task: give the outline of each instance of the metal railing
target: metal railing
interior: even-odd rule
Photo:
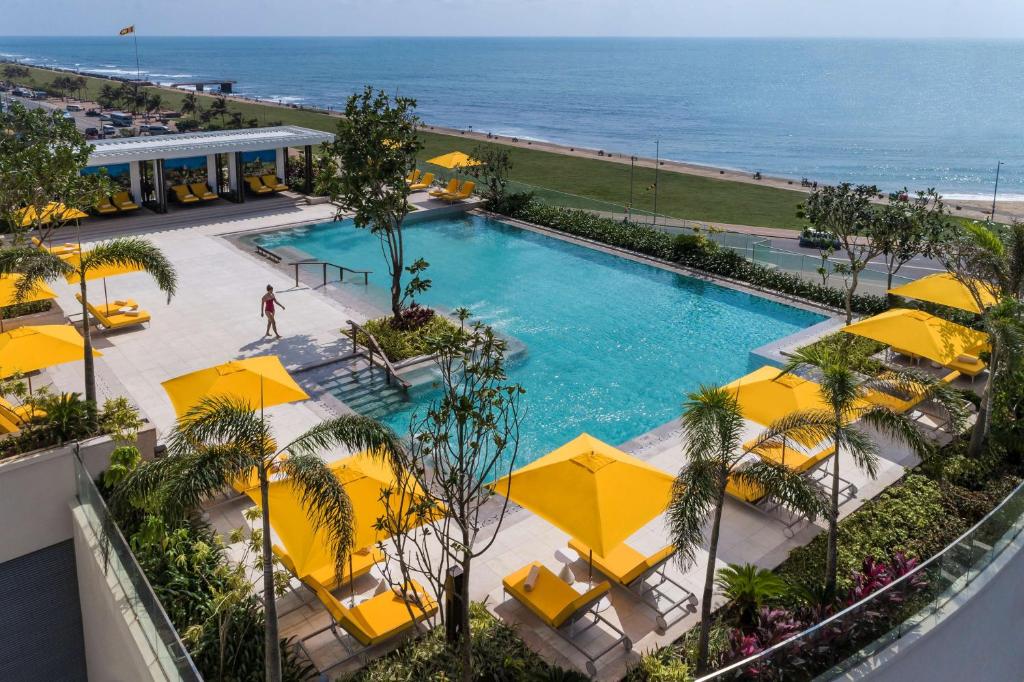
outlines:
[[[184,682],[202,682],[202,678],[184,645],[109,511],[90,474],[76,451],[74,458],[76,485],[76,496],[87,522],[100,541],[102,567],[105,575],[114,578],[124,593],[127,607],[135,617],[135,624],[150,647],[156,661],[168,680],[180,680]]]
[[[256,245],[255,250],[256,254],[269,260],[276,264],[280,263],[282,259],[281,256],[266,248],[260,245]]]
[[[393,378],[405,391],[410,388],[411,384],[400,376],[381,348],[377,340],[368,330],[351,320],[345,322],[350,326],[350,330],[347,334],[352,341],[354,354],[363,355],[367,358],[372,371],[375,365],[375,356],[380,356],[380,363],[386,374],[386,380],[389,385]],[[364,335],[366,340],[364,344],[366,352],[360,351],[359,335]]]
[[[941,551],[912,569],[908,573],[865,598],[812,627],[755,655],[739,661],[697,680],[703,682],[751,678],[752,674],[765,674],[767,678],[776,679],[800,662],[806,663],[811,651],[817,657],[828,651],[836,658],[825,663],[830,666],[819,678],[832,679],[859,666],[916,628],[963,592],[1024,530],[1024,482],[980,521]],[[860,645],[850,653],[837,644],[839,633],[859,633]],[[897,618],[886,621],[878,620],[900,605],[904,608]]]
[[[333,263],[324,261],[310,260],[303,260],[290,263],[294,270],[295,285],[297,288],[300,284],[300,267],[305,266],[320,266],[322,269],[322,279],[324,288],[328,283],[328,268],[334,268],[338,270],[339,277],[338,282],[344,283],[344,274],[347,272],[356,275],[362,275],[364,280],[363,284],[368,286],[368,276],[373,271],[357,270]]]

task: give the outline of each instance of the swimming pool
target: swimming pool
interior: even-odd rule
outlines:
[[[526,346],[508,365],[509,378],[526,388],[519,461],[533,460],[585,431],[614,445],[633,438],[678,417],[685,394],[704,384],[725,383],[762,364],[751,359],[753,349],[826,319],[821,315],[473,215],[419,222],[405,227],[406,261],[422,256],[431,264],[427,274],[434,284],[420,302],[450,310],[463,305],[476,317]],[[386,270],[377,238],[346,221],[261,235],[256,241],[270,249],[293,248],[315,258],[373,271],[370,286],[346,289],[368,298],[383,310],[388,309]],[[402,434],[407,433],[411,412],[433,399],[433,390],[420,390],[381,418]]]

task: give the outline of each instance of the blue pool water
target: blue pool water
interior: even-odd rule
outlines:
[[[527,411],[521,430],[520,461],[534,459],[585,431],[614,445],[629,440],[678,416],[685,393],[705,384],[728,382],[751,369],[750,350],[825,319],[820,315],[475,216],[421,222],[407,227],[405,237],[407,259],[423,256],[429,263],[433,285],[420,301],[449,310],[465,305],[474,315],[527,347],[509,363],[509,379],[524,386]],[[259,243],[270,248],[292,247],[313,257],[375,272],[366,295],[385,308],[386,271],[377,238],[345,221],[262,236]],[[407,433],[410,413],[434,397],[431,390],[413,392],[412,400],[383,418],[400,433]]]

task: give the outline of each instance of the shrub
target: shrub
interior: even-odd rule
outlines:
[[[0,316],[3,319],[10,319],[22,316],[49,311],[53,304],[53,300],[43,300],[41,301],[35,301],[12,305],[0,308]]]
[[[581,674],[553,667],[527,648],[511,626],[492,617],[481,603],[473,603],[470,608],[470,626],[474,664],[473,679],[483,682],[497,682],[525,680],[561,680],[582,682],[588,678]],[[443,627],[437,627],[371,663],[345,679],[354,682],[404,682],[410,680],[454,680],[462,678],[458,655],[445,646]]]
[[[750,262],[740,255],[728,249],[718,248],[706,240],[702,242],[689,235],[682,239],[649,227],[600,217],[582,210],[550,206],[534,201],[516,210],[505,213],[511,217],[564,232],[568,234],[664,260],[672,261],[693,269],[745,282],[756,287],[802,298],[834,308],[844,308],[845,295],[843,291],[801,278],[797,275]],[[858,294],[853,297],[853,310],[860,313],[875,314],[888,308],[886,299],[879,296]]]
[[[840,348],[846,356],[851,359],[850,367],[855,371],[868,376],[877,376],[884,368],[884,364],[872,356],[884,349],[886,345],[871,339],[842,332],[838,332],[828,335],[805,347],[810,348],[821,346]]]
[[[912,558],[924,558],[934,554],[967,528],[965,521],[949,514],[940,487],[936,482],[917,474],[910,474],[901,482],[884,491],[879,497],[866,503],[839,524],[839,555],[838,570],[841,590],[852,588],[851,576],[860,568],[865,557],[889,558],[898,552]],[[794,549],[777,571],[790,582],[806,585],[818,584],[823,580],[827,539],[825,534],[820,534],[807,545]]]
[[[652,651],[642,656],[640,660],[629,668],[623,682],[688,682],[694,678],[689,671],[689,667],[675,647],[667,646]]]
[[[364,329],[374,336],[383,351],[390,361],[395,362],[423,355],[427,352],[426,340],[431,336],[435,336],[447,328],[454,327],[454,324],[443,316],[435,315],[432,310],[429,319],[416,328],[409,329],[399,328],[392,324],[392,318],[388,317],[371,320],[362,325]],[[359,343],[365,345],[367,339],[361,334],[358,339]]]
[[[769,569],[760,568],[752,564],[730,564],[726,567],[718,570],[716,574],[715,583],[730,601],[730,608],[736,612],[740,623],[751,624],[757,612],[768,602],[782,596],[788,590],[785,581]]]

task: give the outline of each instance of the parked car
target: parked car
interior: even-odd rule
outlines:
[[[99,116],[100,120],[109,122],[111,119],[110,115],[106,113],[101,113]]]
[[[84,130],[85,137],[89,139],[93,139],[98,137],[100,133],[99,129],[96,127],[86,127]]]
[[[66,112],[78,112],[83,110],[83,106],[76,104],[67,104],[65,108]]]
[[[117,135],[117,128],[110,124],[104,124],[101,129],[104,136],[109,135]]]
[[[806,248],[826,249],[830,248],[836,250],[841,249],[841,244],[836,236],[829,232],[806,229],[800,233],[799,242],[799,246]]]
[[[99,110],[95,109],[96,108],[92,108],[87,110],[86,109],[85,116],[90,117],[98,117],[101,115]]]
[[[168,134],[172,131],[165,125],[148,125],[148,133],[151,135],[163,135]],[[142,131],[142,127],[140,127],[140,134]]]

